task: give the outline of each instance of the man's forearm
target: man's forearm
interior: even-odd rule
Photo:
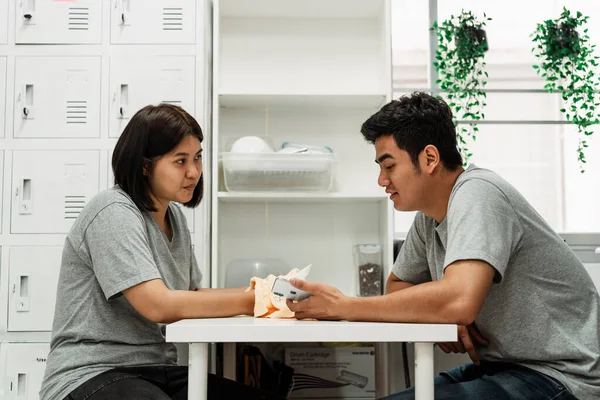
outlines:
[[[396,287],[387,288],[388,295],[363,298],[351,298],[343,319],[354,321],[423,323],[459,323],[466,326],[471,323],[462,306],[462,302],[459,293],[449,285],[442,281],[434,281],[408,287],[401,290]]]

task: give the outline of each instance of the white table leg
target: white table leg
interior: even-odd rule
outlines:
[[[434,400],[434,343],[415,343],[415,400]]]
[[[228,379],[236,380],[236,343],[223,343],[223,376]]]
[[[189,360],[188,383],[188,400],[207,400],[208,368],[208,343],[190,343],[189,348]]]

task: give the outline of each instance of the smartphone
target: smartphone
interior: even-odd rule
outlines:
[[[283,278],[276,278],[273,285],[272,289],[272,293],[290,300],[300,301],[305,299],[311,296],[311,293],[298,289],[291,285],[289,281]]]

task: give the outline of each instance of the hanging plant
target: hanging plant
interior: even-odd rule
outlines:
[[[486,95],[483,89],[487,83],[488,74],[485,70],[485,53],[488,49],[487,35],[484,29],[486,22],[492,20],[484,15],[483,20],[479,20],[469,11],[462,10],[460,15],[451,17],[447,20],[440,23],[436,21],[431,29],[437,33],[438,41],[434,65],[439,76],[435,83],[439,85],[441,89],[446,95],[447,101],[453,112],[456,127],[458,147],[465,166],[472,155],[468,148],[468,139],[475,141],[478,130],[477,122],[485,118],[484,111]],[[468,124],[458,124],[457,119],[473,121]]]
[[[578,11],[575,16],[564,7],[559,19],[545,21],[537,25],[537,30],[531,35],[536,46],[532,49],[539,63],[533,66],[541,77],[545,78],[546,83],[544,87],[548,92],[561,91],[565,107],[560,110],[566,118],[577,126],[578,136],[578,146],[577,151],[580,170],[583,174],[586,161],[584,151],[588,146],[586,138],[593,134],[591,126],[599,122],[598,106],[600,106],[597,90],[600,86],[600,81],[594,67],[598,66],[598,57],[593,54],[594,46],[587,35],[588,29],[583,29],[589,18]]]

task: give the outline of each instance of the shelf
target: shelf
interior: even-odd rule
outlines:
[[[228,108],[270,108],[274,109],[279,108],[295,108],[299,107],[312,108],[320,108],[351,109],[380,108],[385,102],[386,98],[386,94],[339,94],[331,95],[325,94],[321,95],[317,94],[220,94],[219,98],[220,106]]]
[[[218,197],[220,202],[241,203],[274,202],[281,203],[317,203],[340,202],[378,202],[387,201],[387,196],[385,193],[377,194],[360,194],[332,192],[321,193],[299,192],[218,192]]]
[[[221,17],[262,18],[331,18],[337,19],[344,18],[374,18],[380,16],[385,2],[384,0],[305,0],[301,1],[293,0],[221,0],[219,5]]]

